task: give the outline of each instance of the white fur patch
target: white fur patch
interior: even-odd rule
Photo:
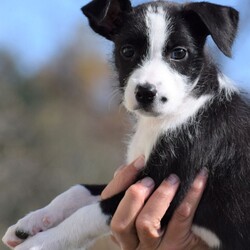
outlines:
[[[80,185],[77,185],[70,188],[70,189],[56,197],[50,204],[45,207],[30,213],[23,218],[19,220],[16,224],[10,227],[7,231],[2,240],[6,245],[13,244],[13,243],[20,244],[23,240],[19,239],[15,234],[16,230],[22,231],[27,233],[32,236],[36,235],[39,231],[45,231],[52,227],[56,226],[63,221],[63,220],[71,215],[80,208],[90,204],[95,203],[99,200],[99,196],[92,196],[90,192],[84,187]]]
[[[139,68],[135,69],[129,78],[125,89],[124,98],[124,104],[127,109],[131,111],[135,111],[137,104],[135,97],[135,89],[138,84],[142,84],[149,83],[156,86],[156,88],[159,94],[169,99],[168,104],[163,106],[168,109],[175,105],[176,100],[181,99],[184,92],[185,92],[183,80],[186,84],[186,78],[173,71],[163,59],[162,57],[165,46],[169,36],[171,32],[171,20],[166,18],[166,12],[161,7],[155,8],[150,6],[147,11],[145,18],[147,27],[147,31],[149,39],[149,47],[147,51],[147,55]],[[155,112],[164,112],[162,102],[161,104],[160,99],[155,102]],[[178,99],[178,94],[181,95]]]
[[[70,246],[78,247],[88,246],[92,241],[97,239],[98,237],[103,236],[111,232],[108,224],[109,216],[104,214],[102,211],[99,203],[96,203],[82,208],[77,211],[71,216],[59,225],[61,231],[66,231],[66,235],[69,234]]]
[[[128,147],[127,159],[128,163],[131,162],[139,156],[144,155],[147,160],[159,136],[170,131],[172,131],[183,124],[189,119],[195,115],[198,111],[207,104],[212,97],[213,96],[208,95],[202,96],[197,99],[192,97],[187,97],[179,108],[173,116],[173,114],[167,115],[163,117],[148,117],[142,116],[138,117],[138,121],[136,127],[136,131],[132,138],[129,146]]]
[[[126,108],[130,111],[135,112],[140,114],[141,110],[136,111],[137,103],[136,98],[134,93],[136,86],[140,83],[149,83],[155,85],[157,90],[157,98],[154,102],[153,107],[155,113],[161,115],[172,114],[176,113],[179,108],[182,104],[190,91],[189,90],[191,86],[188,82],[187,76],[180,75],[177,71],[173,71],[166,62],[156,58],[146,62],[142,67],[134,71],[129,80],[125,92],[125,104]],[[161,103],[161,97],[167,97],[167,103]]]
[[[62,220],[63,220],[68,217],[80,208],[97,202],[100,198],[99,196],[93,196],[88,189],[81,185],[77,185],[70,188],[70,189],[56,197],[47,207],[48,209],[53,210],[56,214],[59,211],[63,212],[62,213]]]
[[[239,91],[235,85],[234,84],[232,80],[225,75],[223,74],[218,74],[218,79],[219,83],[220,91],[225,90],[226,95],[227,99],[230,99],[232,94],[234,93],[238,93]]]
[[[51,250],[74,249],[84,249],[95,239],[110,232],[107,222],[109,216],[104,215],[101,210],[99,202],[82,208],[78,210],[60,224],[57,226],[44,232],[42,232],[28,239],[23,243],[16,248],[16,250],[25,250],[29,249],[38,250]]]
[[[146,16],[146,23],[148,32],[149,42],[150,46],[148,52],[148,59],[153,58],[162,58],[162,52],[165,46],[165,43],[169,36],[170,32],[170,20],[166,19],[166,12],[160,7],[155,8],[157,9],[153,9],[150,5],[149,7]]]
[[[209,230],[205,228],[194,225],[192,227],[192,231],[199,237],[211,248],[219,248],[221,244],[221,242],[220,240],[214,233]]]

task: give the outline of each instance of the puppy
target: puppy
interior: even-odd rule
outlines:
[[[93,0],[81,10],[87,16],[92,29],[114,43],[114,59],[119,78],[119,87],[123,96],[123,103],[127,110],[134,114],[137,120],[136,128],[128,148],[127,159],[129,163],[140,155],[145,155],[146,166],[137,179],[149,176],[155,181],[156,187],[173,172],[180,177],[181,185],[173,201],[161,222],[163,227],[167,225],[176,207],[180,204],[195,176],[203,166],[209,170],[209,181],[193,221],[193,231],[207,243],[210,248],[233,250],[248,250],[250,245],[250,110],[249,103],[220,71],[207,53],[205,46],[206,38],[210,35],[217,46],[226,56],[231,57],[231,50],[237,31],[239,15],[235,9],[205,2],[181,4],[164,1],[156,1],[132,7],[129,0]],[[59,196],[46,207],[28,215],[9,228],[3,240],[9,246],[18,250],[36,249],[49,250],[75,249],[86,246],[98,237],[110,232],[109,224],[125,191],[106,200],[99,201],[99,196],[104,186],[85,186],[77,185]]]

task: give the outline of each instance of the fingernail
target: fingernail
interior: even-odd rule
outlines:
[[[145,164],[145,160],[144,156],[141,156],[138,158],[137,159],[134,163],[134,167],[138,170],[142,170],[140,169],[144,168]]]
[[[178,183],[179,181],[179,177],[177,175],[173,174],[171,174],[167,179],[168,182],[172,185],[174,185]]]
[[[199,173],[200,176],[204,177],[208,177],[208,169],[204,167],[204,169],[203,167]]]
[[[140,181],[141,185],[142,184],[146,187],[150,187],[154,186],[154,182],[152,178],[148,177],[145,178]]]

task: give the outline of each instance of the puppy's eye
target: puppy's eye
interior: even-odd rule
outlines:
[[[124,57],[122,58],[128,59],[132,59],[134,57],[135,53],[135,48],[131,45],[126,45],[122,47],[120,51],[121,55]]]
[[[178,47],[176,48],[172,51],[170,57],[171,55],[171,59],[176,60],[181,60],[186,58],[187,56],[187,50],[184,48]]]

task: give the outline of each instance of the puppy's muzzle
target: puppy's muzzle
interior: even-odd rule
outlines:
[[[147,106],[151,105],[154,101],[157,95],[157,91],[155,86],[152,84],[147,83],[143,84],[138,84],[135,90],[135,96],[138,103],[139,104],[143,106]]]

